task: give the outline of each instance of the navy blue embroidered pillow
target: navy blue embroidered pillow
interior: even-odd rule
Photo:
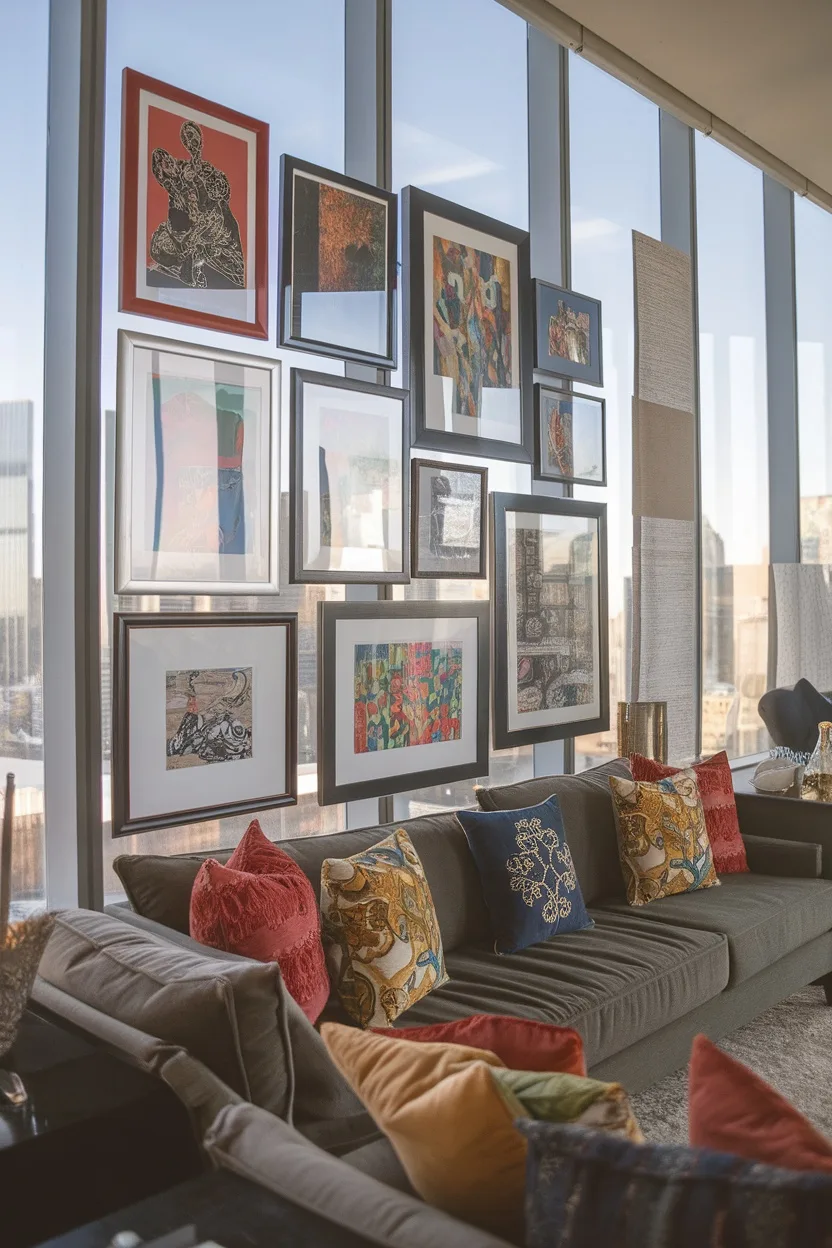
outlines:
[[[545,940],[552,935],[581,930],[594,926],[585,906],[566,838],[558,798],[554,795],[545,802],[529,808],[494,812],[456,811],[456,817],[465,833],[480,876],[497,952],[508,954]]]

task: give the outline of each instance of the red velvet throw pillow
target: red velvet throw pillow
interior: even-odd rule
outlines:
[[[291,857],[268,840],[255,819],[225,866],[210,858],[203,862],[192,889],[190,908],[190,935],[202,944],[262,961],[278,962],[286,988],[313,1024],[329,998],[330,986],[321,939],[319,914],[313,889],[308,877]]]
[[[692,766],[697,778],[704,811],[706,827],[717,875],[749,871],[746,854],[740,831],[730,766],[726,752],[722,751]],[[682,769],[663,764],[635,753],[629,759],[634,780],[654,782],[673,775]]]
[[[794,1170],[832,1172],[832,1142],[824,1136],[777,1091],[748,1068],[719,1049],[702,1034],[694,1038],[689,1071],[689,1136],[691,1145],[734,1154],[751,1161]]]
[[[477,1014],[452,1022],[414,1027],[372,1029],[376,1034],[410,1041],[432,1043],[451,1043],[488,1051],[495,1054],[509,1070],[564,1073],[586,1076],[582,1039],[573,1029],[532,1020],[496,1015]]]

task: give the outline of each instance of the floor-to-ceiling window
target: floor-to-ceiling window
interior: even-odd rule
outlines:
[[[660,237],[659,110],[654,104],[574,54],[569,60],[569,96],[571,187],[571,286],[576,290],[602,301],[604,389],[587,391],[606,398],[608,485],[604,488],[581,486],[575,488],[576,497],[607,502],[608,512],[609,582],[610,730],[575,740],[575,766],[578,771],[615,756],[617,751],[615,725],[616,704],[628,698],[631,660],[632,514],[632,444],[631,403],[633,392],[634,335],[632,230]]]
[[[795,197],[795,265],[797,316],[800,473],[800,533],[802,562],[832,565],[832,295],[832,214],[802,198]]]
[[[767,684],[769,543],[765,293],[762,173],[711,139],[696,135],[701,444],[703,651],[702,749],[705,754],[724,748],[734,758],[754,753],[766,747],[768,738],[756,708]]]

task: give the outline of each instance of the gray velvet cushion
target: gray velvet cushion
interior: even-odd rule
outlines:
[[[43,980],[103,1014],[169,1044],[179,1046],[203,1063],[236,1094],[279,1115],[288,1113],[291,1103],[291,1066],[287,1048],[283,985],[277,965],[237,960],[226,962],[181,949],[98,912],[70,909],[59,914],[38,972]]]
[[[278,845],[299,863],[319,896],[321,868],[324,858],[345,858],[376,845],[399,826],[407,831],[424,867],[435,906],[446,953],[462,944],[488,938],[489,927],[479,876],[463,832],[451,811],[357,831],[279,841]],[[113,864],[133,908],[141,915],[181,932],[188,933],[190,896],[200,864],[208,856],[225,863],[233,851],[229,849],[184,856],[122,855]]]
[[[511,1015],[575,1027],[583,1038],[588,1066],[597,1063],[692,1010],[724,989],[728,979],[728,952],[725,938],[713,933],[652,925],[631,914],[609,914],[600,909],[589,909],[596,926],[588,930],[560,935],[511,955],[497,956],[484,947],[461,948],[446,959],[451,981],[416,1004],[399,1020],[402,1026],[448,1021],[478,1012]]]
[[[560,775],[540,777],[506,786],[478,789],[477,798],[483,810],[511,810],[539,804],[555,793],[559,800],[565,831],[583,896],[587,905],[609,898],[625,898],[625,889],[619,859],[613,804],[609,783],[610,775],[627,777],[631,774],[627,760],[618,759],[576,775]]]
[[[729,984],[733,985],[751,977],[791,951],[832,928],[832,881],[756,875],[752,873],[722,874],[719,887],[661,899],[639,909],[640,919],[668,930],[670,925],[723,934],[727,937],[730,960]],[[629,909],[626,904],[603,906],[605,914],[625,914]]]

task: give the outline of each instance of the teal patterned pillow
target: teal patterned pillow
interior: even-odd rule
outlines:
[[[497,953],[512,953],[558,934],[577,931],[594,926],[586,910],[564,829],[558,798],[554,795],[545,802],[529,808],[495,812],[457,811],[456,817],[464,832],[479,872],[491,923]]]

